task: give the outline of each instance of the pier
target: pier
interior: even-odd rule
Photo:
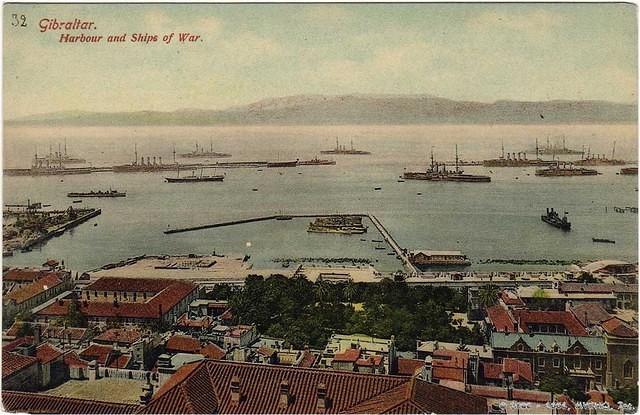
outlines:
[[[342,213],[338,214],[299,214],[277,215],[271,215],[228,221],[214,223],[181,228],[171,229],[164,231],[164,234],[173,234],[235,225],[249,223],[273,220],[280,218],[306,218],[327,217],[350,216],[364,217],[368,218],[382,236],[384,240],[392,249],[399,258],[409,275],[414,276],[419,274],[418,269],[410,262],[407,251],[400,246],[389,232],[375,215],[367,213]]]
[[[56,237],[61,235],[67,230],[75,227],[87,221],[92,218],[97,216],[101,214],[101,209],[92,209],[87,212],[85,212],[73,220],[60,225],[53,228],[45,234],[39,237],[32,240],[27,241],[21,248],[22,251],[29,251],[33,247],[42,243],[55,236]]]

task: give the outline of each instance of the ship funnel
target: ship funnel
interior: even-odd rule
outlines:
[[[147,165],[150,165],[150,158],[151,157],[147,156]]]
[[[155,167],[156,163],[156,156],[154,156],[153,159],[153,164]]]
[[[162,158],[160,155],[159,160],[159,164],[162,165]]]

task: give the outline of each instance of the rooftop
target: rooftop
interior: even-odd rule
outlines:
[[[112,328],[108,329],[99,335],[93,338],[93,341],[101,343],[112,343],[116,342],[126,344],[132,344],[141,339],[142,335],[139,330],[133,329]]]
[[[268,365],[206,360],[184,366],[161,387],[149,403],[139,412],[144,413],[327,413],[383,413],[387,412],[402,413],[487,413],[487,400],[441,386],[406,377],[321,370]],[[281,406],[280,387],[284,380],[288,383],[289,398],[285,407]],[[318,388],[322,388],[326,397],[326,410],[318,408]],[[233,402],[231,391],[231,381],[238,383],[239,401]]]
[[[565,353],[577,344],[581,345],[586,349],[587,353],[604,355],[608,352],[602,337],[584,336],[575,336],[560,334],[531,334],[513,333],[493,332],[491,335],[491,344],[494,349],[510,349],[519,341],[523,342],[529,349],[536,350],[542,344],[545,350],[553,350],[554,346],[558,346],[560,352]]]
[[[99,401],[92,399],[79,399],[66,396],[62,397],[45,394],[22,392],[2,391],[2,403],[5,411],[16,413],[80,414],[133,414],[139,406],[136,405]]]
[[[29,268],[11,268],[3,273],[3,281],[24,282],[31,282],[36,280],[42,276],[52,272],[48,270]]]
[[[57,273],[50,273],[25,286],[15,290],[4,296],[4,300],[14,300],[18,305],[38,295],[63,283],[63,281]]]
[[[638,337],[638,331],[621,320],[615,317],[613,317],[601,323],[602,329],[609,335],[617,337],[636,338]]]
[[[26,368],[30,366],[38,363],[38,359],[35,357],[22,355],[17,353],[10,352],[3,350],[2,355],[2,378],[3,380],[7,378],[17,372]]]
[[[165,347],[168,352],[175,353],[198,353],[201,348],[201,344],[199,340],[190,336],[176,334],[170,337],[167,341]]]

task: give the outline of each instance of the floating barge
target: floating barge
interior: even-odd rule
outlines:
[[[307,230],[307,232],[314,233],[326,233],[351,234],[362,234],[367,232],[367,228],[362,223],[362,216],[329,216],[316,218],[314,222],[309,223]]]
[[[623,168],[620,170],[620,174],[623,175],[638,175],[638,167],[626,167],[628,168]]]

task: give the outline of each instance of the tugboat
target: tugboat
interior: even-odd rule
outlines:
[[[567,231],[571,230],[571,223],[567,219],[567,211],[561,219],[559,215],[553,208],[546,208],[546,215],[541,215],[541,220],[553,226],[561,229]]]
[[[118,192],[120,191],[110,189],[109,191],[103,191],[77,192],[73,192],[67,193],[67,197],[75,198],[82,197],[96,197],[100,198],[105,197],[126,197],[126,192]],[[73,201],[73,203],[78,203],[78,201]]]
[[[465,174],[463,170],[459,168],[458,161],[458,157],[457,144],[456,147],[456,159],[455,170],[447,170],[445,163],[438,163],[434,161],[433,149],[431,152],[431,166],[424,172],[405,172],[400,179],[415,180],[440,181],[469,182],[489,182],[492,180],[489,176]]]
[[[177,177],[173,178],[165,177],[165,180],[169,183],[183,183],[206,182],[221,182],[225,179],[223,175],[219,175],[203,176],[203,168],[201,168],[200,175],[196,176],[193,172],[191,176],[186,176],[180,177],[180,170],[178,169]]]

